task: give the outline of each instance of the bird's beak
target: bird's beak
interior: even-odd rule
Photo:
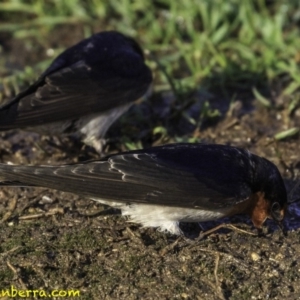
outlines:
[[[287,230],[285,225],[284,224],[284,219],[287,207],[286,205],[284,208],[282,208],[278,214],[275,214],[270,216],[276,223],[282,232],[284,236],[287,236]]]
[[[283,222],[283,219],[282,221],[278,221],[277,224],[280,229],[285,237],[287,237],[287,231],[286,227]]]

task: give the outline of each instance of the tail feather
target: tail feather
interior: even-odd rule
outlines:
[[[27,184],[17,181],[1,181],[0,184],[0,186],[6,186],[21,187],[35,186],[36,185]]]
[[[97,161],[80,164],[55,166],[24,166],[0,164],[0,186],[29,186],[42,187],[74,193],[86,197],[111,201],[117,201],[127,203],[133,199],[143,202],[147,201],[147,196],[154,188],[143,183],[139,184],[132,182],[127,182],[122,179],[124,174],[117,170],[111,169],[111,165],[107,160]]]
[[[26,172],[20,176],[16,176],[15,170],[19,168],[22,168],[22,166],[16,166],[8,164],[0,164],[0,186],[23,186],[21,187],[30,186],[36,186],[35,184],[29,183],[26,180]]]
[[[18,102],[13,101],[13,102],[10,103],[1,107],[0,108],[0,130],[6,130],[13,129],[18,127],[15,121],[17,119],[18,113]]]

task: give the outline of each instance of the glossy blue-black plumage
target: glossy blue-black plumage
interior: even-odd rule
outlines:
[[[120,107],[133,102],[145,94],[151,83],[152,77],[150,69],[145,65],[142,51],[140,47],[134,40],[114,31],[98,33],[66,50],[56,58],[46,71],[41,75],[39,79],[26,90],[18,95],[10,102],[0,107],[0,131],[15,128],[30,128],[66,120],[73,124],[78,118],[97,113],[104,113],[109,110]],[[61,131],[65,130],[68,126],[62,126]]]
[[[126,203],[136,203],[211,210],[216,209],[230,208],[249,200],[251,196],[259,192],[269,204],[278,203],[280,209],[284,208],[287,202],[286,190],[281,176],[276,166],[267,160],[242,149],[223,145],[185,144],[171,144],[163,146],[140,150],[126,152],[109,156],[99,161],[95,161],[79,164],[60,166],[12,166],[0,165],[0,178],[7,181],[16,181],[26,184],[41,186],[67,191],[95,198]]]

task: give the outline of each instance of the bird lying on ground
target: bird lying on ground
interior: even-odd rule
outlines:
[[[132,104],[146,93],[152,81],[151,70],[145,65],[142,49],[134,40],[117,32],[110,31],[96,34],[67,49],[55,59],[49,67],[40,77],[37,81],[24,91],[18,94],[14,99],[0,107],[0,131],[19,128],[44,134],[62,136],[60,135],[73,133],[81,138],[83,142],[101,152],[103,141],[101,141],[112,123],[122,115]]]
[[[76,164],[57,166],[19,166],[0,164],[0,185],[45,187],[78,194],[110,206],[121,209],[123,215],[130,216],[130,220],[146,227],[157,227],[163,231],[167,231],[173,234],[180,234],[179,222],[202,222],[242,213],[249,214],[255,227],[261,229],[264,222],[267,218],[273,218],[279,225],[283,220],[287,204],[287,196],[286,189],[281,176],[276,166],[267,160],[242,149],[223,145],[211,144],[193,144],[179,143],[115,154],[99,160]]]

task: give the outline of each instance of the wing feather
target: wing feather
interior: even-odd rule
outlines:
[[[246,200],[252,193],[251,184],[246,175],[250,171],[243,166],[239,169],[234,170],[230,176],[230,159],[226,159],[221,153],[212,157],[217,161],[218,155],[222,161],[218,170],[213,170],[214,162],[208,161],[206,155],[208,151],[200,153],[198,149],[181,149],[182,160],[177,161],[177,153],[170,152],[166,147],[154,153],[143,150],[114,155],[104,160],[81,164],[52,167],[43,166],[39,167],[18,166],[14,167],[1,165],[0,169],[5,175],[5,180],[25,182],[31,185],[42,186],[76,193],[93,198],[130,203],[144,203],[180,207],[209,208],[224,208]],[[219,177],[227,169],[229,179]],[[198,158],[196,162],[192,157],[198,153]],[[168,160],[163,156],[168,152]],[[245,162],[249,160],[244,153]],[[230,153],[234,158],[235,153]]]
[[[66,120],[73,120],[89,114],[100,113],[125,105],[138,99],[146,93],[152,80],[151,72],[144,62],[143,53],[139,46],[135,41],[116,32],[102,32],[91,37],[66,50],[60,55],[53,62],[37,81],[26,90],[18,95],[10,102],[0,106],[0,129],[7,129],[21,127],[30,127],[40,124],[49,123]]]
[[[106,75],[105,80],[95,80],[88,67],[82,60],[74,65],[46,77],[43,85],[37,88],[35,92],[24,97],[20,101],[17,109],[18,113],[15,120],[9,119],[17,126],[31,126],[37,123],[48,123],[68,119],[74,119],[89,114],[97,112],[104,112],[110,109],[136,100],[142,96],[147,90],[150,83],[148,78],[143,81],[137,78],[122,78],[111,74],[111,76],[105,72],[102,77]]]

